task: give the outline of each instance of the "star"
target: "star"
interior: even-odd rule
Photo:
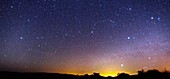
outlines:
[[[132,37],[128,37],[128,40],[132,39],[130,38]]]
[[[91,31],[91,33],[94,33],[94,31]]]
[[[19,16],[20,18],[24,16],[22,15]]]
[[[32,49],[29,48],[26,50],[30,51]]]
[[[159,22],[161,18],[159,17],[157,19]]]
[[[152,57],[147,58],[150,60],[151,58]]]
[[[11,8],[14,8],[14,6],[11,6]]]
[[[131,8],[128,9],[129,11],[133,9]]]
[[[39,47],[42,45],[37,45]]]
[[[20,37],[21,41],[23,38],[24,37]]]
[[[39,36],[37,36],[36,39],[39,39]]]
[[[33,16],[36,18],[37,18],[37,16]]]
[[[27,21],[30,22],[29,18]]]
[[[123,64],[119,65],[122,67],[125,65]]]

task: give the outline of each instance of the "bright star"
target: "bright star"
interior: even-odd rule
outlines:
[[[125,65],[123,64],[119,65],[122,67]]]
[[[128,37],[128,40],[132,39],[130,38],[132,37]]]
[[[23,38],[24,37],[20,37],[21,41]]]
[[[149,57],[148,59],[150,60],[152,58]]]

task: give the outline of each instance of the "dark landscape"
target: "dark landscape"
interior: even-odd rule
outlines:
[[[94,73],[90,75],[87,74],[83,75],[78,75],[66,74],[52,73],[48,73],[38,72],[34,73],[28,72],[30,73],[26,72],[28,73],[24,72],[26,73],[22,72],[23,73],[15,72],[7,72],[3,71],[3,73],[1,70],[0,75],[0,79],[169,79],[170,77],[170,72],[166,71],[166,70],[162,72],[159,71],[154,69],[155,70],[149,70],[145,72],[143,71],[145,70],[138,71],[138,74],[136,75],[130,75],[126,73],[117,73],[119,74],[115,77],[107,76],[109,77],[104,77],[99,74],[101,73]]]

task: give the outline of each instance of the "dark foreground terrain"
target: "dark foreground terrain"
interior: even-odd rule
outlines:
[[[149,70],[145,72],[142,70],[143,71],[138,71],[138,74],[136,75],[130,75],[126,73],[121,73],[117,75],[119,76],[113,77],[104,77],[99,75],[101,74],[97,73],[93,73],[92,75],[86,75],[88,74],[82,75],[76,75],[66,74],[50,73],[27,73],[11,72],[0,72],[0,79],[170,79],[170,72],[167,71],[161,72],[157,70]]]

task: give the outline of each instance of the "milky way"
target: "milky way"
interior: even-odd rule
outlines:
[[[32,72],[53,72],[60,73],[83,74],[87,73],[90,74],[94,72],[98,72],[104,75],[115,75],[119,72],[127,72],[133,74],[137,71],[142,69],[146,70],[151,69],[165,70],[164,69],[170,70],[170,1],[168,0],[109,0],[0,0],[0,5],[0,70],[7,71]]]

